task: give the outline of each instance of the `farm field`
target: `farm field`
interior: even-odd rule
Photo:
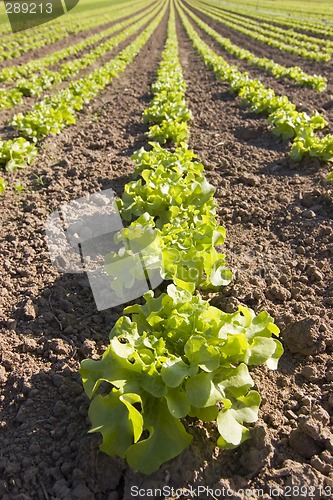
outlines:
[[[0,9],[0,271],[0,498],[6,500],[115,500],[136,498],[228,498],[237,499],[312,498],[319,500],[333,497],[333,205],[333,60],[333,13],[330,2],[251,0],[224,2],[212,0],[101,0],[95,3],[83,0],[74,10],[51,23],[12,35],[6,16]],[[129,240],[136,242],[136,231],[156,231],[162,250],[164,282],[150,295],[99,312],[86,274],[59,273],[51,263],[45,232],[48,217],[66,203],[109,188],[116,193]],[[131,269],[119,286],[125,291]],[[103,398],[95,393],[102,380]]]

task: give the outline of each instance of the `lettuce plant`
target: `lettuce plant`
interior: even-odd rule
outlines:
[[[213,288],[229,283],[232,274],[225,268],[225,256],[216,252],[215,245],[224,243],[225,229],[217,224],[214,196],[214,189],[205,178],[203,165],[195,160],[195,154],[183,143],[173,151],[165,150],[154,141],[151,151],[140,150],[132,156],[136,164],[133,180],[126,185],[118,208],[129,225],[115,235],[116,243],[124,243],[120,253],[127,252],[133,256],[136,250],[149,247],[149,251],[140,253],[146,269],[150,271],[160,266],[163,278],[174,281],[167,288],[167,292],[155,297],[152,291],[144,295],[145,304],[128,306],[110,333],[110,343],[101,360],[83,360],[80,370],[85,392],[91,400],[89,416],[92,426],[91,432],[99,432],[102,436],[101,451],[124,458],[132,468],[147,474],[154,472],[165,462],[181,453],[191,443],[192,435],[185,429],[189,418],[215,423],[218,435],[217,445],[224,449],[233,449],[251,436],[247,425],[256,421],[260,403],[260,396],[249,373],[248,366],[263,364],[274,370],[283,350],[277,338],[279,331],[266,311],[257,315],[250,309],[240,306],[237,312],[229,315],[212,306],[194,291],[196,287]],[[156,98],[144,116],[147,121],[156,120],[154,127],[182,123],[186,132],[188,120],[178,120],[187,109],[178,103],[183,102],[184,83],[178,72],[174,75],[175,89],[169,94],[168,67],[176,53],[172,50],[164,52],[164,64],[154,88]],[[116,281],[114,289],[124,295],[127,282],[132,283],[137,269],[124,266],[124,279]],[[174,47],[175,20],[172,3],[166,47]],[[105,266],[107,273],[120,264],[119,254],[112,253],[106,257]],[[171,102],[164,105],[164,95],[172,95]],[[237,82],[238,72],[231,68],[230,74]],[[162,256],[162,267],[159,259],[159,251]],[[103,387],[102,382],[108,382],[107,388]],[[179,94],[179,100],[172,98]]]
[[[203,8],[202,4],[195,2],[195,7],[200,11],[206,14],[210,17],[217,20],[227,26],[265,44],[275,47],[283,51],[298,55],[306,59],[311,59],[317,61],[329,61],[333,50],[333,46],[330,44],[331,40],[325,40],[323,45],[322,40],[297,32],[282,30],[280,32],[278,27],[269,25],[269,29],[263,25],[251,20],[247,17],[246,19],[228,11],[227,13],[218,8],[211,6]]]
[[[214,199],[215,189],[205,178],[203,165],[195,160],[196,155],[183,144],[172,152],[164,149],[158,144],[152,143],[152,150],[148,152],[142,148],[131,157],[136,163],[134,174],[138,179],[125,185],[123,197],[118,204],[124,219],[133,222],[117,236],[117,242],[129,242],[129,247],[138,236],[137,230],[139,227],[154,230],[158,237],[158,247],[162,252],[162,262],[155,258],[156,268],[161,265],[161,275],[165,280],[177,279],[187,283],[194,283],[202,288],[216,289],[230,283],[232,276],[231,270],[227,269],[225,255],[217,251],[215,246],[224,244],[226,231],[216,221],[216,203]],[[107,258],[107,264],[117,261],[117,256],[111,253]],[[125,278],[121,291],[125,287]]]
[[[234,44],[227,38],[223,37],[216,31],[198,17],[190,10],[183,5],[184,9],[191,18],[207,33],[211,36],[226,50],[240,59],[249,61],[253,65],[260,67],[269,72],[277,79],[288,78],[292,80],[298,85],[313,88],[320,92],[325,91],[327,84],[327,79],[320,75],[310,75],[306,73],[299,67],[295,66],[291,67],[287,67],[274,62],[273,60],[265,58],[261,58],[249,51]],[[203,9],[202,6],[195,7],[206,14],[213,19],[220,20],[219,15],[214,14],[211,10]]]
[[[8,183],[4,178],[0,177],[0,195],[3,195],[5,191],[8,184]]]
[[[0,165],[4,166],[6,171],[13,172],[18,169],[23,168],[32,163],[37,154],[37,150],[36,146],[32,144],[23,137],[19,137],[12,140],[0,141]]]
[[[154,299],[152,291],[145,294],[145,304],[126,307],[124,316],[119,319],[110,333],[110,344],[101,360],[83,360],[80,371],[86,393],[92,400],[89,411],[89,418],[92,424],[91,432],[100,432],[102,436],[101,450],[110,455],[116,455],[126,459],[132,468],[148,474],[158,469],[163,463],[179,454],[190,444],[192,437],[186,430],[186,418],[191,417],[210,422],[215,421],[219,435],[217,445],[225,449],[234,448],[249,438],[250,432],[246,425],[256,421],[260,402],[260,395],[253,389],[254,383],[248,371],[248,366],[264,364],[274,370],[283,351],[281,344],[275,337],[280,333],[269,314],[263,312],[256,316],[251,309],[240,306],[237,312],[229,315],[212,306],[198,295],[170,284],[167,291]],[[100,394],[99,386],[105,381],[112,385]]]
[[[0,82],[15,82],[21,78],[25,78],[33,74],[35,79],[38,72],[44,70],[48,67],[54,65],[71,56],[79,53],[89,47],[95,44],[115,31],[121,29],[121,25],[119,22],[106,30],[101,31],[91,36],[83,38],[79,43],[67,46],[61,50],[53,52],[45,56],[31,60],[23,64],[17,64],[6,67],[0,70]],[[87,23],[82,21],[75,26],[71,27],[71,34],[76,34],[91,27],[97,28],[106,23],[105,10],[102,16],[90,18]],[[106,17],[111,21],[117,21],[124,16],[124,9],[115,10],[112,6],[112,13],[108,12]],[[144,1],[137,3],[132,7],[126,5],[126,15],[133,14],[148,4]],[[26,78],[25,82],[30,81]],[[134,22],[132,17],[131,22]]]

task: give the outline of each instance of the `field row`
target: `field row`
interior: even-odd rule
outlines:
[[[251,38],[288,53],[295,54],[306,59],[318,61],[330,61],[333,50],[333,41],[316,39],[311,40],[310,37],[286,30],[276,31],[280,29],[272,27],[271,29],[263,28],[261,24],[239,16],[224,12],[214,7],[202,7],[202,4],[195,1],[193,5],[200,10],[225,25]]]
[[[102,451],[125,458],[133,469],[149,474],[155,471],[165,462],[181,453],[193,439],[180,420],[188,415],[206,421],[216,421],[220,436],[217,443],[221,448],[231,449],[249,438],[249,432],[244,424],[256,421],[260,402],[259,392],[250,389],[254,386],[246,365],[266,364],[274,369],[283,347],[272,335],[280,333],[268,314],[263,312],[256,317],[250,309],[241,306],[236,314],[224,314],[194,293],[195,287],[215,289],[230,282],[231,274],[226,268],[224,256],[215,251],[215,245],[224,243],[225,228],[217,226],[214,188],[205,178],[203,165],[194,160],[194,153],[184,145],[173,152],[161,148],[158,144],[176,144],[185,139],[190,115],[185,102],[185,85],[179,60],[174,8],[171,3],[167,40],[156,82],[153,86],[154,98],[144,115],[150,124],[149,137],[154,140],[151,151],[140,150],[133,154],[136,180],[126,184],[120,208],[125,220],[134,220],[118,238],[128,248],[142,248],[143,261],[151,282],[156,281],[155,273],[162,269],[162,278],[174,282],[156,299],[152,291],[144,295],[147,304],[127,307],[110,334],[110,345],[100,361],[84,360],[80,370],[86,392],[92,400],[89,411],[92,429],[103,434]],[[120,256],[133,257],[132,250],[105,257],[108,274],[116,277],[115,289],[126,297],[125,287],[136,279],[137,266],[126,270],[126,279],[119,288],[118,281],[125,278],[119,271]],[[107,396],[99,396],[96,392],[102,380],[106,380],[114,387]],[[158,258],[159,244],[162,251],[162,263]],[[125,430],[121,422],[125,420],[129,423]],[[218,411],[218,404],[224,408]],[[158,245],[154,240],[154,230]]]
[[[292,159],[298,161],[308,155],[327,161],[333,159],[333,136],[328,134],[323,137],[317,134],[317,130],[323,130],[328,124],[323,115],[316,112],[311,115],[298,109],[286,96],[276,94],[273,89],[264,86],[259,79],[251,79],[248,74],[238,70],[236,66],[231,66],[202,40],[194,27],[197,26],[231,54],[269,72],[277,78],[289,77],[297,84],[312,87],[319,91],[324,91],[326,84],[325,78],[307,74],[299,68],[282,66],[272,60],[260,58],[232,43],[210,27],[184,4],[176,6],[189,36],[205,62],[215,73],[217,77],[228,82],[232,91],[237,93],[250,107],[251,111],[265,114],[273,134],[292,141],[290,154]],[[59,134],[63,128],[76,122],[77,113],[108,85],[114,76],[124,70],[117,69],[121,60],[123,65],[123,52],[130,50],[135,42],[113,59],[87,75],[73,81],[64,88],[33,104],[32,110],[26,113],[17,113],[10,119],[10,124],[20,135],[14,139],[2,140],[0,144],[0,162],[7,172],[13,172],[33,162],[38,152],[36,145],[45,137],[51,134]],[[132,15],[121,21],[123,11],[114,14],[115,25],[75,45],[17,68],[20,73],[30,74],[30,78],[16,80],[14,86],[5,89],[0,100],[1,107],[6,108],[14,107],[27,96],[38,96],[46,90],[72,79],[82,71],[100,61],[112,49],[132,36],[157,14],[160,6],[142,2],[134,4]],[[75,60],[63,63],[57,71],[45,70],[46,66],[58,62],[63,58],[76,53],[91,44],[96,47]],[[5,68],[1,74],[3,79],[15,79],[13,72]],[[169,140],[175,132],[170,124],[165,140]],[[6,179],[1,179],[2,193],[7,185]],[[118,31],[119,33],[103,42],[103,38],[108,37]],[[184,127],[182,139],[186,139],[186,131]],[[193,21],[194,25],[190,23],[189,18]]]

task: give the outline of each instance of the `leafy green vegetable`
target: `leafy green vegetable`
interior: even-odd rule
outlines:
[[[110,333],[110,343],[101,360],[83,360],[80,371],[86,394],[92,399],[89,412],[93,432],[100,432],[102,436],[101,450],[125,458],[131,467],[147,474],[154,472],[163,463],[181,453],[191,442],[192,437],[185,429],[187,416],[215,422],[220,434],[217,443],[222,448],[233,448],[249,438],[248,424],[256,421],[261,397],[252,388],[254,384],[247,365],[265,364],[274,370],[284,349],[277,338],[279,330],[265,311],[257,315],[250,309],[240,306],[237,312],[229,315],[212,306],[194,292],[196,287],[213,288],[229,283],[232,274],[225,266],[225,256],[216,251],[215,246],[224,243],[225,229],[217,224],[213,188],[205,178],[203,165],[195,160],[195,154],[182,143],[173,151],[165,150],[154,141],[151,151],[140,150],[132,156],[136,164],[133,181],[127,184],[118,208],[130,224],[115,236],[115,242],[124,244],[118,253],[110,253],[105,260],[106,271],[111,274],[122,265],[121,257],[139,254],[148,273],[161,269],[162,277],[174,281],[167,288],[167,292],[155,297],[152,290],[144,295],[145,304],[128,306]],[[172,70],[177,68],[174,7],[171,3],[166,48],[159,77],[154,87],[155,98],[145,114],[146,121],[156,122],[149,130],[162,144],[170,139],[177,144],[180,128],[187,133],[187,113],[184,98],[185,87],[181,74]],[[124,266],[124,277],[120,279],[118,271],[115,288],[124,296],[126,288],[136,277],[136,267]],[[109,389],[99,393],[102,381],[110,383]],[[171,137],[166,131],[170,124],[178,133]],[[239,74],[231,69],[236,89]],[[168,67],[173,75],[169,80]]]
[[[238,15],[233,12],[224,12],[220,9],[213,6],[203,6],[202,3],[195,2],[196,8],[210,17],[217,20],[225,25],[250,37],[261,42],[287,52],[309,59],[317,61],[329,61],[333,50],[333,46],[330,40],[324,40],[307,35],[291,30],[286,31],[272,24],[262,23]]]
[[[124,30],[119,33],[77,59],[68,61],[61,65],[59,71],[52,71],[45,69],[42,74],[32,74],[29,78],[23,79],[19,79],[16,83],[15,87],[3,90],[0,97],[0,108],[9,108],[22,101],[22,96],[33,96],[41,94],[44,90],[49,89],[60,82],[74,78],[80,71],[95,63],[101,57],[120,43],[125,40],[138,30],[137,29],[147,22],[147,16],[150,11],[144,13],[144,18],[140,20],[143,16],[142,12],[135,16],[114,25],[110,28],[92,37],[93,40],[97,41],[104,37],[113,34],[115,31]],[[50,59],[53,63],[54,58]],[[52,133],[58,133],[56,130]]]
[[[283,66],[270,59],[264,58],[260,58],[251,52],[240,47],[234,44],[227,38],[221,36],[218,32],[211,28],[208,24],[204,22],[183,4],[183,8],[187,13],[202,29],[216,40],[226,50],[240,59],[249,61],[252,64],[262,68],[269,72],[278,79],[284,78],[288,78],[292,80],[298,85],[313,88],[321,92],[325,90],[327,85],[327,79],[319,75],[309,75],[302,70],[301,68],[296,66],[290,67]],[[197,9],[206,14],[211,18],[221,21],[221,11],[218,13],[209,9],[205,8],[201,5],[197,4]]]
[[[224,244],[226,230],[216,222],[216,204],[214,198],[215,188],[206,181],[203,164],[196,162],[194,153],[183,144],[173,152],[163,149],[158,143],[152,143],[152,150],[148,152],[142,148],[131,157],[136,163],[135,176],[141,176],[135,181],[129,182],[125,187],[122,200],[119,204],[122,216],[128,221],[137,218],[129,226],[118,234],[117,242],[123,242],[128,249],[124,256],[132,255],[133,246],[142,236],[144,232],[148,234],[153,232],[156,236],[155,247],[151,246],[148,240],[139,249],[150,248],[142,256],[146,269],[157,272],[161,269],[161,276],[165,279],[179,280],[183,283],[192,283],[203,288],[218,288],[230,283],[233,274],[226,267],[225,255],[216,251],[215,246]],[[123,277],[118,271],[114,284],[122,293],[128,283],[132,283],[136,275],[137,269],[127,267]],[[111,269],[117,269],[117,261],[121,261],[121,251],[117,254],[109,254],[106,259],[107,272],[112,275]],[[161,250],[163,259],[158,258]]]
[[[33,107],[32,111],[26,114],[20,113],[16,114],[13,118],[11,124],[25,136],[35,142],[44,137],[51,134],[58,134],[67,126],[76,123],[76,117],[78,112],[87,104],[116,77],[120,75],[134,58],[145,44],[156,28],[163,14],[165,7],[163,9],[137,38],[110,61],[101,66],[85,77],[73,82],[66,88],[53,95],[47,97]],[[159,5],[144,20],[134,24],[128,31],[119,34],[111,43],[118,43],[127,37],[128,32],[133,33],[143,24],[152,18],[159,9]]]

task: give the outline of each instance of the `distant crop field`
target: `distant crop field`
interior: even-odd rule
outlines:
[[[252,0],[235,0],[231,1],[215,0],[211,1],[222,7],[225,6],[242,8],[243,7],[253,9],[260,11],[265,11],[276,12],[277,15],[281,16],[286,15],[302,17],[319,18],[323,21],[333,20],[333,3],[329,0],[320,0],[316,1],[308,0]]]
[[[13,30],[2,12],[0,36],[0,500],[106,500],[211,498],[222,499],[333,498],[333,71],[333,7],[329,1],[211,0],[83,0],[67,14],[25,30]]]

